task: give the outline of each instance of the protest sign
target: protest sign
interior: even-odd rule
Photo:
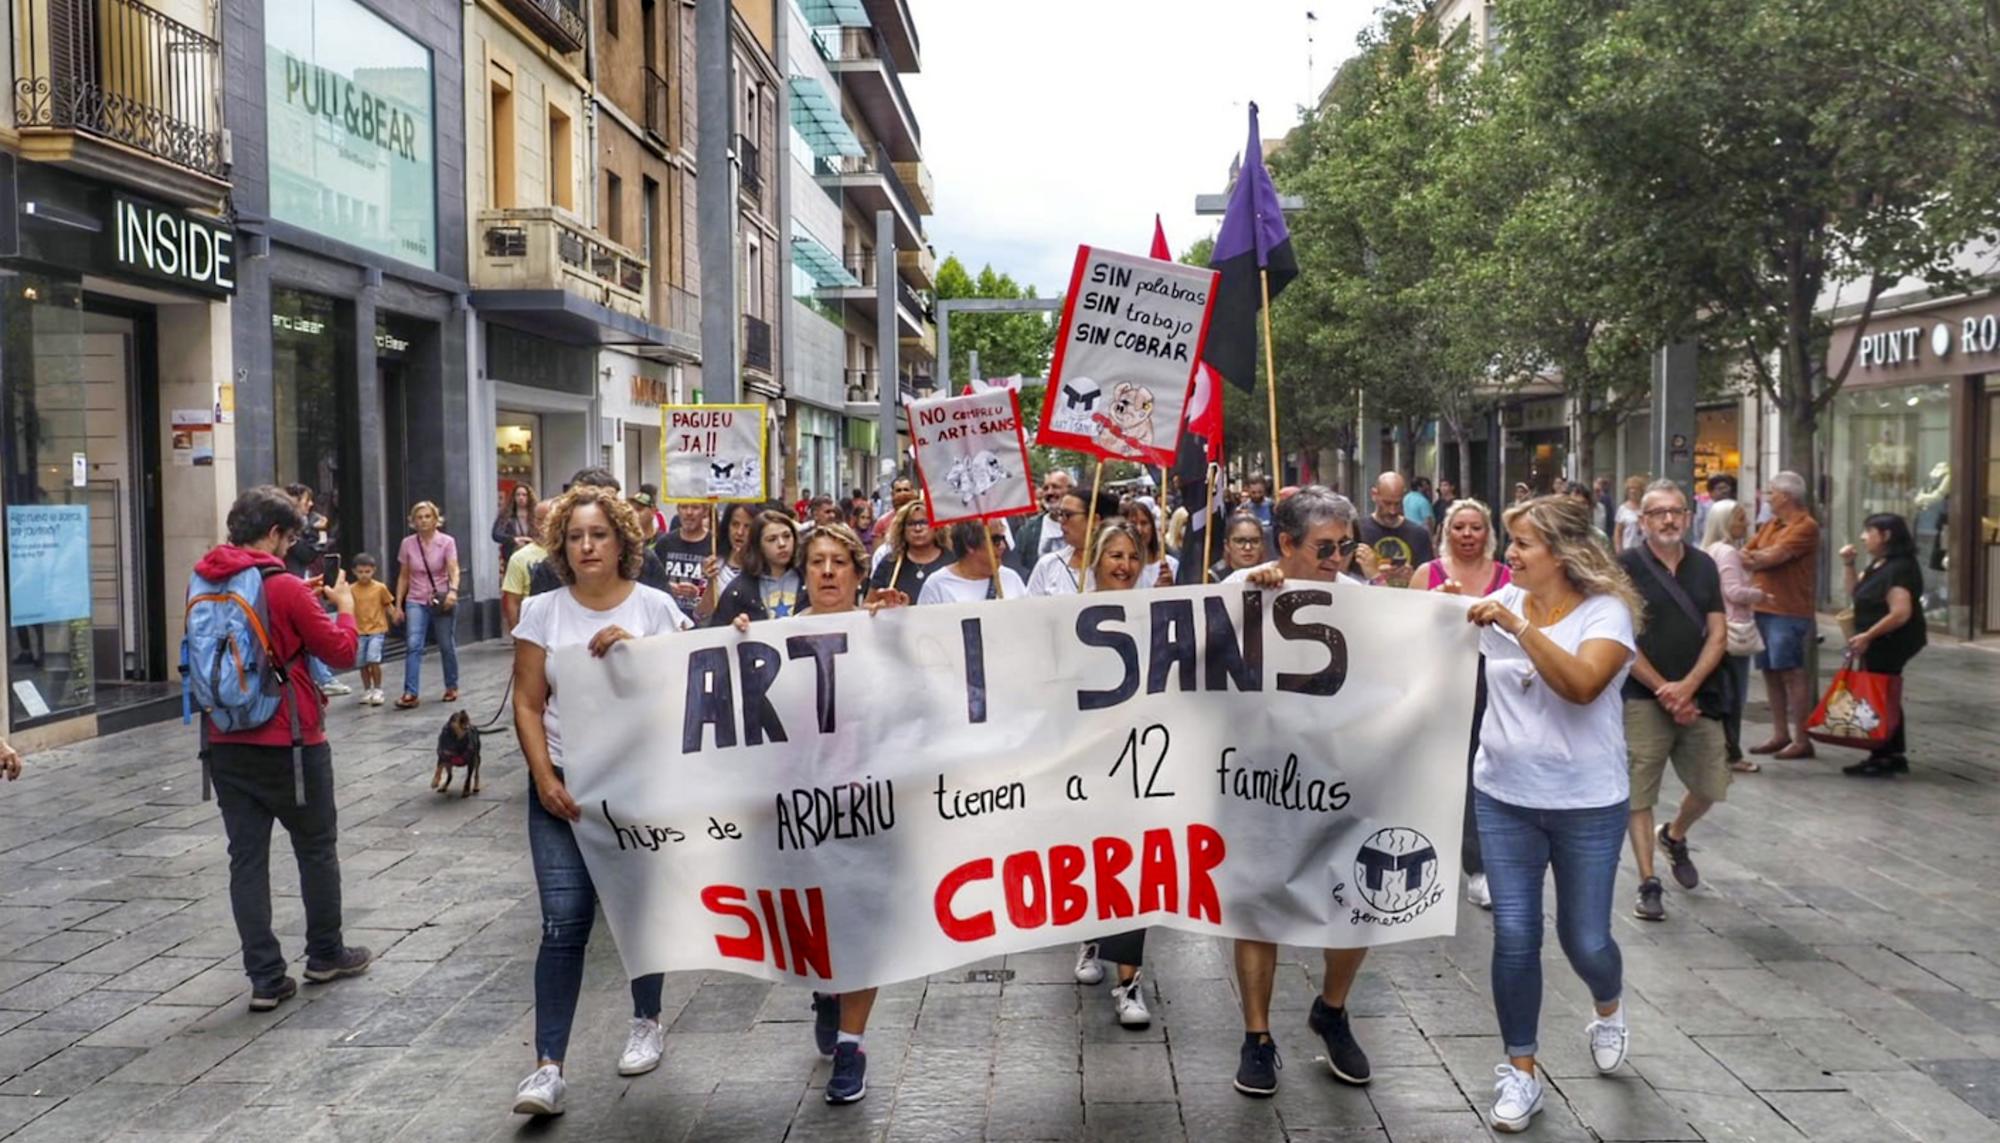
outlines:
[[[5,509],[9,566],[8,587],[9,626],[19,627],[87,618],[92,613],[89,556],[89,506],[77,505],[10,505]]]
[[[1270,592],[1235,584],[807,616],[626,643],[601,661],[579,646],[557,650],[567,789],[585,813],[574,829],[629,974],[715,968],[838,991],[917,977],[992,956],[1084,940],[1149,925],[1323,947],[1365,946],[1452,933],[1477,646],[1461,600],[1425,593],[1372,591],[1350,583],[1292,583]]]
[[[1081,246],[1078,251],[1058,333],[1036,443],[1085,451],[1110,459],[1129,459],[1156,466],[1173,462],[1182,411],[1207,332],[1216,275],[1212,270]]]
[[[765,407],[761,405],[703,405],[662,405],[662,501],[730,501],[759,502],[765,499]]]
[[[914,401],[908,405],[913,448],[930,521],[934,526],[962,520],[1027,514],[1037,510],[1031,465],[1016,392],[1002,389],[979,394]]]

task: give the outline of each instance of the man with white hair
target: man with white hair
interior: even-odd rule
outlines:
[[[1807,646],[1814,634],[1817,560],[1821,532],[1807,505],[1807,482],[1796,472],[1782,471],[1772,477],[1764,493],[1773,517],[1760,527],[1744,549],[1744,561],[1765,598],[1755,606],[1755,620],[1766,649],[1758,653],[1756,665],[1763,673],[1773,722],[1772,739],[1750,751],[1783,759],[1812,758],[1814,750],[1803,726],[1813,706],[1805,671]]]

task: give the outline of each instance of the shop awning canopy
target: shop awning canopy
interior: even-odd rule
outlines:
[[[539,336],[576,345],[625,347],[646,355],[699,360],[699,339],[682,331],[669,330],[561,289],[473,290],[469,303],[483,318]]]
[[[862,0],[799,0],[799,7],[807,23],[816,27],[840,26],[845,27],[865,27],[871,24]]]
[[[812,277],[816,285],[822,288],[859,288],[863,283],[844,266],[839,256],[810,236],[795,234],[791,238],[793,262]]]
[[[816,155],[823,158],[834,156],[860,157],[866,153],[861,143],[843,117],[837,98],[815,79],[808,76],[790,76],[789,81],[791,92],[791,117],[793,125]]]

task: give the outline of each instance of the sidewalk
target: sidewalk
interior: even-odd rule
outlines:
[[[613,1074],[629,1013],[609,939],[596,939],[570,1061],[570,1114],[541,1128],[508,1113],[515,1084],[531,1068],[532,974],[540,921],[525,846],[523,769],[507,737],[489,737],[482,795],[444,799],[427,789],[441,709],[360,708],[345,698],[333,710],[349,939],[382,956],[369,976],[303,992],[274,1014],[250,1015],[226,897],[227,860],[216,808],[200,802],[192,734],[177,725],[133,731],[30,757],[26,778],[0,790],[0,1134],[15,1140],[462,1140],[525,1137],[672,1140],[1431,1140],[1480,1139],[1499,1047],[1487,984],[1490,919],[1462,906],[1460,936],[1373,955],[1352,1004],[1377,1077],[1365,1091],[1333,1083],[1304,1024],[1318,955],[1286,949],[1274,1009],[1284,1068],[1278,1098],[1253,1102],[1230,1089],[1241,1034],[1225,944],[1156,929],[1148,952],[1153,1028],[1135,1035],[1112,1022],[1108,990],[1069,983],[1072,949],[1049,950],[885,989],[868,1039],[870,1091],[865,1103],[833,1109],[819,1097],[828,1070],[811,1049],[806,991],[720,974],[669,977],[667,1057],[657,1073],[628,1080]],[[1695,835],[1703,888],[1669,895],[1666,924],[1631,919],[1629,856],[1613,928],[1625,952],[1634,1055],[1615,1077],[1596,1077],[1581,1043],[1587,999],[1549,934],[1543,1031],[1552,1097],[1528,1139],[2000,1141],[2000,716],[2000,657],[1942,644],[1917,659],[1909,678],[1914,774],[1892,783],[1842,778],[1843,750],[1747,776]],[[482,720],[498,703],[508,652],[490,643],[465,649],[465,707]],[[273,858],[279,935],[298,957],[302,923],[290,861]]]

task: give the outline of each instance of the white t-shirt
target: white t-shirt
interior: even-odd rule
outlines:
[[[1137,586],[1142,589],[1152,588],[1157,585],[1160,573],[1160,561],[1152,561],[1143,565]],[[1163,558],[1174,576],[1176,584],[1179,584],[1179,560],[1170,554]]]
[[[1037,597],[1078,594],[1083,580],[1089,579],[1088,573],[1082,573],[1069,565],[1075,551],[1070,545],[1065,544],[1038,559],[1026,583],[1026,594]]]
[[[1623,534],[1620,550],[1627,550],[1637,547],[1643,538],[1643,533],[1640,527],[1641,518],[1638,509],[1628,503],[1621,502],[1616,509],[1614,523],[1623,525]]]
[[[514,638],[552,651],[560,647],[585,645],[606,627],[617,626],[639,638],[690,629],[693,624],[668,594],[637,583],[625,601],[609,611],[594,611],[579,604],[568,586],[524,599]],[[563,764],[558,708],[555,657],[547,654],[544,669],[549,691],[543,715],[550,760],[559,767]]]
[[[972,602],[987,600],[992,587],[991,578],[969,578],[959,575],[951,565],[935,570],[927,577],[916,601],[917,605]],[[1003,566],[1000,571],[1002,589],[1007,599],[1018,599],[1030,594],[1014,569]]]
[[[1474,768],[1474,786],[1492,798],[1516,806],[1538,809],[1598,808],[1622,802],[1630,795],[1621,691],[1632,656],[1591,704],[1573,704],[1552,692],[1516,640],[1495,625],[1481,630],[1488,698]],[[1611,640],[1635,653],[1632,617],[1626,605],[1614,595],[1592,595],[1542,634],[1572,654],[1587,640]],[[1525,590],[1511,583],[1486,597],[1524,615]]]

